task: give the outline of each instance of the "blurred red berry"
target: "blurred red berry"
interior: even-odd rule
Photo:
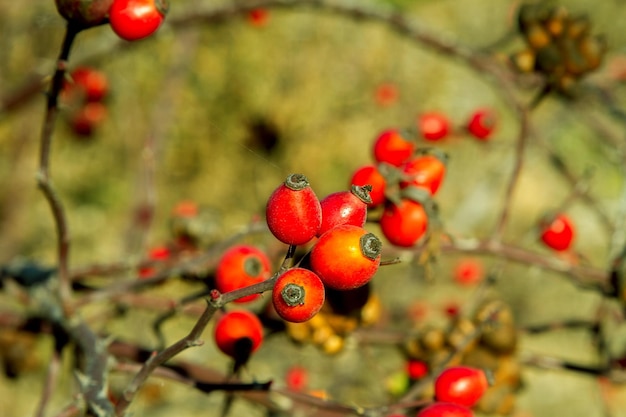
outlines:
[[[402,199],[398,205],[390,202],[386,205],[380,220],[380,226],[383,234],[389,242],[396,246],[403,247],[411,247],[425,234],[428,224],[428,219],[426,211],[420,203],[407,199]]]
[[[217,290],[223,293],[232,291],[246,287],[263,281],[269,277],[271,272],[271,267],[270,260],[264,252],[253,246],[244,244],[240,244],[231,247],[223,254],[218,263],[215,275],[215,283]],[[258,298],[261,294],[254,294],[234,300],[235,302],[242,303],[252,301]]]
[[[72,129],[75,134],[81,137],[87,138],[92,136],[97,128],[106,120],[108,112],[104,104],[97,102],[88,102],[76,110],[71,116],[69,121]]]
[[[422,378],[428,374],[429,368],[427,363],[421,360],[413,359],[409,359],[406,364],[406,370],[408,375],[411,380],[417,380]]]
[[[301,366],[291,366],[287,371],[285,377],[285,381],[288,389],[298,392],[302,392],[306,390],[308,385],[309,373],[307,369]]]
[[[464,258],[459,261],[456,265],[454,269],[454,278],[457,283],[464,285],[471,285],[475,284],[479,282],[483,279],[485,272],[482,263],[478,260],[471,258]]]
[[[423,188],[429,191],[434,196],[439,189],[443,180],[446,170],[446,165],[445,161],[435,155],[419,155],[405,162],[401,167],[404,179],[400,183],[401,189],[411,185]]]
[[[265,26],[268,22],[269,18],[269,11],[265,9],[261,8],[257,8],[248,12],[248,15],[247,15],[249,23],[254,26],[259,27]]]
[[[487,108],[477,110],[473,113],[467,126],[467,131],[479,140],[488,140],[495,128],[497,121],[497,117],[494,111]]]
[[[160,261],[164,261],[168,260],[171,256],[171,251],[168,247],[164,246],[158,246],[151,249],[148,254],[147,259],[154,262]],[[140,278],[148,278],[154,275],[157,269],[153,266],[146,266],[140,268],[138,273]]]
[[[481,398],[490,385],[484,371],[480,369],[467,366],[453,366],[442,371],[435,381],[435,397],[437,401],[448,402],[468,407],[473,407]]]
[[[443,139],[449,134],[450,124],[448,120],[443,114],[435,112],[423,113],[418,118],[418,129],[424,139],[431,141],[437,141]]]
[[[394,129],[387,129],[378,135],[378,136],[374,143],[373,148],[374,159],[378,162],[385,162],[395,166],[399,166],[410,158],[415,150],[415,144],[412,142],[404,138],[398,130]]]
[[[234,310],[226,313],[217,320],[214,330],[214,337],[217,347],[225,354],[237,360],[244,356],[248,356],[259,348],[263,340],[263,329],[262,324],[259,319],[254,313],[244,310]]]
[[[65,83],[62,92],[62,96],[66,101],[70,101],[76,97],[90,102],[94,102],[103,100],[107,94],[109,89],[108,77],[102,72],[96,69],[89,67],[78,67],[71,72],[69,78]]]
[[[172,216],[176,217],[191,218],[197,216],[199,211],[197,203],[193,201],[189,200],[184,200],[177,203],[172,210]]]
[[[394,84],[390,83],[384,83],[379,85],[376,89],[375,94],[375,99],[377,104],[382,107],[387,107],[392,105],[396,103],[398,99],[399,93],[397,88]]]
[[[549,247],[557,251],[564,251],[570,248],[575,235],[575,229],[573,223],[567,215],[563,214],[558,214],[550,221],[546,222],[542,222],[541,229],[541,240]]]

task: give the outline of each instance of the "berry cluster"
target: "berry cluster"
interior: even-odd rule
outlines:
[[[271,300],[275,312],[288,323],[302,323],[310,321],[324,305],[327,291],[348,293],[365,287],[377,271],[381,258],[381,241],[363,228],[367,217],[367,205],[372,202],[369,194],[370,186],[352,186],[350,190],[335,192],[319,200],[303,174],[292,174],[271,193],[266,206],[266,219],[269,230],[280,242],[290,245],[290,252],[295,252],[296,245],[304,245],[314,241],[311,248],[299,265],[281,270],[275,277]],[[220,258],[215,273],[215,287],[221,293],[242,289],[269,279],[271,272],[271,264],[266,254],[254,246],[243,244],[231,246]],[[257,316],[246,310],[233,310],[223,315],[216,324],[215,338],[218,348],[238,362],[244,361],[262,342],[262,327]],[[259,294],[241,296],[234,302],[243,303],[256,300]]]
[[[359,185],[370,184],[372,188],[370,193],[371,199],[370,207],[382,206],[383,210],[380,219],[381,231],[388,241],[396,246],[407,247],[413,246],[426,232],[428,224],[428,217],[425,205],[429,203],[429,198],[437,193],[444,177],[446,156],[441,152],[417,151],[415,143],[405,138],[398,129],[388,129],[379,134],[373,145],[373,155],[377,165],[366,165],[358,168],[352,175],[351,183]]]
[[[401,247],[412,247],[426,234],[430,219],[434,214],[434,206],[430,198],[436,195],[442,184],[446,171],[447,155],[437,149],[424,147],[418,148],[417,141],[407,138],[408,131],[392,128],[381,131],[373,142],[372,152],[375,163],[361,166],[354,171],[350,180],[351,184],[371,185],[369,208],[382,207],[380,221],[381,231],[391,244]],[[420,115],[417,120],[417,128],[421,139],[431,142],[443,140],[450,133],[451,123],[445,115],[437,112],[428,112]],[[464,130],[481,141],[488,140],[496,127],[496,115],[490,108],[478,108],[465,124]]]
[[[330,194],[320,201],[312,189],[306,177],[301,174],[292,174],[270,195],[266,208],[266,219],[270,231],[281,242],[293,246],[306,244],[317,238],[308,255],[306,268],[292,268],[278,277],[272,299],[277,312],[283,319],[293,322],[307,321],[319,311],[324,302],[324,287],[341,290],[355,289],[367,284],[376,272],[380,264],[381,242],[374,234],[368,232],[363,228],[367,215],[367,204],[371,203],[369,192],[371,185],[352,186],[350,191],[342,191]]]

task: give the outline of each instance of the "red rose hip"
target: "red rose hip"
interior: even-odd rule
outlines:
[[[167,0],[114,0],[109,10],[109,20],[112,29],[119,37],[128,41],[135,41],[152,35],[159,27],[163,23],[169,7]]]
[[[340,225],[329,230],[320,237],[311,251],[310,260],[312,269],[321,279],[325,285],[333,289],[346,290],[358,288],[369,282],[377,270],[380,264],[382,244],[380,240],[373,234],[360,227],[352,225]]]
[[[322,214],[320,202],[303,174],[291,174],[269,197],[266,208],[266,218],[269,229],[276,238],[282,242],[291,245],[300,245],[308,242],[317,235],[322,223]]]
[[[399,166],[411,157],[415,149],[415,144],[405,139],[397,129],[389,129],[382,132],[377,138],[373,146],[374,159],[378,162],[385,162],[395,166]]]
[[[278,277],[272,292],[272,299],[274,307],[279,316],[285,320],[290,322],[299,323],[307,321],[313,317],[323,306],[325,298],[325,293],[324,286],[320,278],[313,272],[309,270],[301,268],[291,268]]]
[[[320,201],[322,212],[322,222],[321,227],[317,235],[319,236],[325,232],[336,226],[344,224],[350,224],[361,227],[365,224],[367,216],[367,205],[372,203],[369,193],[372,187],[369,185],[362,186],[352,185],[350,191],[342,191],[330,194]]]
[[[489,139],[496,126],[496,114],[491,109],[483,108],[484,109],[479,109],[473,113],[468,123],[467,128],[468,132],[476,138],[485,141]]]
[[[439,157],[435,155],[421,155],[411,159],[403,164],[401,167],[404,179],[400,183],[400,188],[405,188],[411,185],[423,188],[429,191],[434,196],[439,189],[444,177],[446,169],[446,163],[443,157]]]
[[[362,186],[369,185],[373,188],[369,192],[372,202],[368,204],[371,208],[383,204],[385,200],[386,180],[380,172],[377,166],[371,165],[367,165],[359,168],[354,172],[351,180],[351,184]]]
[[[489,386],[487,376],[483,370],[467,366],[455,366],[444,369],[435,381],[435,397],[437,401],[448,402],[468,407],[473,407],[481,398]]]
[[[215,325],[214,332],[214,337],[217,347],[225,354],[236,359],[243,355],[249,354],[257,350],[263,342],[263,329],[262,324],[257,316],[249,311],[241,310],[234,310],[226,313],[218,319]],[[249,352],[240,352],[242,345],[244,349],[249,349]]]
[[[252,285],[263,281],[270,277],[271,265],[269,259],[265,253],[254,246],[241,244],[233,246],[224,253],[218,262],[215,275],[215,284],[217,289],[223,293],[232,291]],[[252,301],[258,298],[260,294],[253,294],[234,300],[239,303]]]
[[[426,211],[420,203],[407,199],[402,199],[399,204],[390,203],[386,205],[380,220],[380,225],[382,233],[393,245],[401,247],[411,247],[425,234],[428,224],[428,217]]]
[[[551,221],[542,223],[541,239],[544,243],[546,245],[556,251],[564,251],[570,248],[574,238],[575,234],[574,226],[569,217],[563,214],[559,214],[554,216]]]
[[[418,118],[418,130],[421,134],[423,138],[429,141],[437,141],[446,137],[449,131],[449,121],[444,115],[436,112],[423,113]]]

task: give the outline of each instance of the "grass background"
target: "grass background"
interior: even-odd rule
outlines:
[[[190,199],[217,212],[221,236],[232,235],[256,216],[262,216],[266,197],[290,172],[305,172],[319,197],[346,187],[353,169],[370,161],[372,139],[384,128],[413,126],[418,113],[433,110],[445,112],[456,125],[462,125],[477,106],[492,106],[501,116],[498,132],[490,143],[479,143],[459,132],[440,144],[451,158],[443,187],[437,197],[446,229],[456,235],[483,237],[491,233],[500,210],[506,182],[511,171],[518,123],[489,83],[458,62],[411,43],[380,24],[358,21],[308,9],[272,10],[266,27],[254,27],[243,17],[212,25],[195,25],[179,31],[166,24],[153,39],[122,46],[107,26],[80,35],[70,64],[87,61],[107,73],[112,89],[107,101],[108,119],[91,141],[78,140],[61,120],[55,133],[51,163],[53,180],[66,206],[72,238],[71,266],[142,258],[148,248],[167,240],[169,211],[179,200]],[[55,233],[48,206],[36,188],[35,177],[44,98],[39,98],[0,118],[0,263],[24,256],[51,265],[55,259]],[[388,397],[379,381],[403,366],[400,357],[390,349],[350,347],[338,357],[327,358],[312,347],[296,348],[279,336],[268,342],[250,366],[250,373],[261,379],[280,376],[291,363],[314,363],[312,386],[329,390],[337,399],[361,405],[384,402]],[[26,8],[18,2],[0,2],[0,94],[13,92],[32,74],[51,74],[64,26],[51,1],[31,0]],[[600,204],[612,215],[616,215],[624,180],[613,149],[607,148],[581,120],[580,111],[605,111],[599,108],[572,111],[570,104],[550,99],[532,114],[534,134],[547,140],[578,174],[591,167],[595,170],[589,185]],[[351,4],[397,9],[442,38],[476,48],[491,44],[513,29],[517,2],[488,0],[378,0]],[[495,292],[510,303],[521,325],[593,317],[601,300],[596,293],[577,289],[566,278],[524,265],[505,264]],[[602,393],[596,379],[570,372],[527,369],[525,389],[519,395],[517,416],[603,416]],[[535,225],[544,212],[558,206],[571,190],[550,164],[545,153],[531,141],[504,240],[547,253],[537,242]],[[386,308],[401,310],[420,299],[437,311],[449,300],[470,300],[473,292],[452,285],[450,272],[457,258],[444,255],[435,266],[435,284],[423,281],[409,262],[382,270],[375,283]],[[220,395],[202,396],[170,383],[160,388],[156,402],[147,396],[133,408],[134,415],[195,415],[219,404]],[[589,13],[596,32],[605,34],[609,45],[608,64],[624,53],[623,22],[626,12],[620,1],[595,2],[581,0],[560,2],[575,12]],[[585,363],[598,361],[586,333],[566,330],[522,338],[520,350],[541,352]],[[576,249],[594,266],[607,267],[611,240],[592,211],[577,201],[567,209],[577,225]],[[40,386],[40,370],[17,381],[0,380],[0,415],[31,415]],[[266,154],[250,141],[250,122],[260,118],[274,124],[281,136],[274,153]],[[145,237],[133,226],[133,208],[154,198],[156,218]],[[378,84],[393,81],[400,93],[397,104],[382,109],[373,98]],[[173,1],[169,18],[219,6],[221,1]],[[137,330],[147,315],[141,312],[129,322],[111,324],[111,329],[149,339],[153,336]],[[226,367],[209,342],[205,347],[185,353],[185,357]],[[614,387],[612,416],[626,416],[623,389]],[[167,328],[172,338],[183,334],[193,321],[182,317]],[[590,80],[604,84],[614,68],[607,64]],[[518,37],[497,52],[503,57],[523,46]],[[623,347],[622,328],[615,324],[615,350]],[[45,362],[47,341],[41,341],[41,362]],[[362,372],[363,361],[375,364],[368,372]],[[262,415],[262,409],[244,409],[247,414]],[[623,99],[623,87],[615,87],[616,96]],[[432,321],[442,322],[440,313],[433,313]],[[624,133],[608,121],[609,130]],[[164,288],[163,293],[187,288]],[[531,89],[519,93],[533,97]]]

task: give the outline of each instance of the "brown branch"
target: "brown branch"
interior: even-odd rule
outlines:
[[[42,393],[35,415],[35,417],[44,417],[46,408],[53,394],[57,382],[60,365],[60,358],[58,353],[55,349],[49,363],[47,373],[44,382]]]
[[[442,242],[441,246],[442,252],[471,254],[480,255],[492,255],[504,259],[518,263],[535,266],[548,270],[569,275],[581,286],[599,288],[606,291],[609,282],[609,274],[607,271],[590,266],[582,265],[576,265],[549,255],[544,255],[520,247],[505,243],[490,240],[468,239],[456,239],[456,240]]]
[[[64,207],[51,182],[50,169],[50,156],[53,133],[58,114],[58,98],[64,83],[64,78],[71,49],[76,36],[85,28],[72,23],[68,23],[57,62],[57,66],[51,82],[47,97],[46,110],[41,134],[40,147],[39,167],[37,176],[38,184],[48,202],[52,212],[57,232],[58,260],[58,299],[62,313],[60,324],[77,346],[81,361],[77,375],[82,392],[86,400],[88,408],[94,415],[103,416],[112,414],[113,408],[106,395],[106,379],[108,356],[102,342],[83,321],[75,319],[70,309],[71,289],[68,266],[69,262],[70,237]],[[52,322],[57,322],[59,317],[50,317]],[[55,316],[57,312],[52,312],[50,316]]]
[[[165,349],[158,353],[154,352],[153,356],[148,359],[130,383],[116,407],[116,416],[123,416],[135,395],[139,389],[155,369],[188,348],[200,345],[203,343],[199,338],[217,310],[226,304],[240,298],[250,295],[264,292],[272,289],[279,275],[283,273],[291,262],[295,251],[295,246],[289,246],[286,256],[280,269],[272,277],[265,281],[243,288],[222,294],[215,290],[212,293],[211,299],[207,303],[206,308],[195,324],[191,331],[187,335]]]

